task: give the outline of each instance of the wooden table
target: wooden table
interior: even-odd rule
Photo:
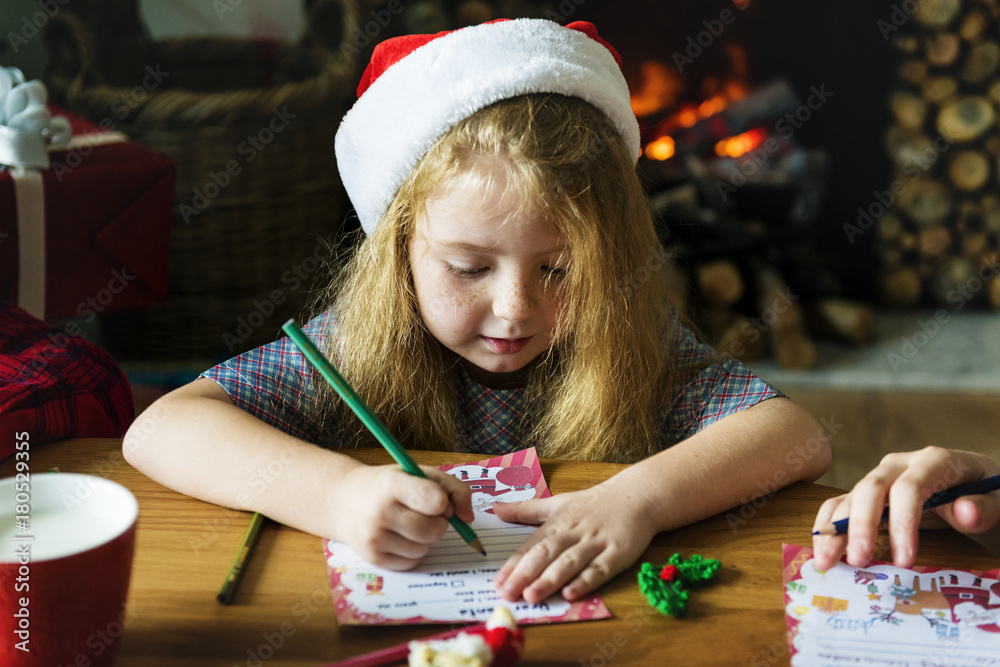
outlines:
[[[267,524],[232,606],[221,606],[215,599],[251,515],[208,504],[168,490],[136,471],[122,458],[118,439],[87,439],[31,447],[31,470],[41,472],[57,465],[61,471],[94,474],[117,481],[132,490],[141,506],[136,553],[118,667],[319,665],[448,629],[444,626],[339,628],[335,619],[320,539],[274,523]],[[675,551],[687,556],[697,553],[721,560],[723,567],[713,583],[693,593],[685,619],[662,616],[648,605],[636,586],[637,564],[608,583],[600,591],[614,617],[607,620],[525,627],[526,665],[589,665],[670,664],[787,665],[781,574],[781,543],[809,544],[813,518],[822,500],[840,491],[815,484],[794,484],[771,497],[656,538],[642,559],[663,564]],[[922,536],[919,564],[953,564],[980,570],[996,567],[996,559],[970,540],[952,531],[931,531]],[[622,469],[619,465],[543,460],[542,468],[553,494],[586,488]],[[476,457],[466,454],[414,452],[414,458],[421,464],[461,463]],[[371,464],[392,462],[382,450],[357,450],[356,457]],[[13,475],[13,457],[0,464],[0,477]]]

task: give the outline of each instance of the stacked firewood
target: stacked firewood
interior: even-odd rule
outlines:
[[[720,212],[707,203],[696,183],[688,182],[652,195],[651,204],[665,243],[688,282],[682,287],[689,303],[689,315],[709,343],[720,353],[747,362],[770,356],[783,369],[796,370],[811,368],[818,359],[814,340],[822,336],[857,346],[869,341],[872,331],[872,307],[840,296],[839,286],[806,237],[757,219],[742,218],[732,212]]]
[[[806,106],[788,81],[778,80],[756,88],[691,125],[673,124],[670,114],[657,125],[646,118],[645,126],[667,131],[677,151],[669,160],[643,159],[639,163],[646,182],[653,184],[650,202],[663,241],[690,282],[686,289],[692,318],[706,339],[721,353],[749,362],[770,355],[782,369],[806,369],[818,361],[814,339],[824,336],[859,345],[869,339],[872,328],[872,307],[845,298],[837,277],[816,248],[814,230],[824,197],[829,156],[824,149],[802,147],[791,134],[780,132],[782,119]],[[718,152],[719,143],[753,135],[757,143],[735,157]],[[649,142],[661,135],[651,132]]]
[[[835,296],[826,296],[804,299],[792,289],[780,271],[769,263],[756,260],[749,262],[749,281],[735,261],[723,258],[697,265],[693,274],[693,296],[696,306],[694,313],[695,320],[718,352],[748,362],[770,355],[779,367],[790,370],[802,370],[812,367],[817,359],[814,337],[827,337],[855,345],[868,342],[872,331],[872,308],[866,304]],[[753,289],[751,315],[738,309],[748,281]]]
[[[888,99],[893,121],[885,142],[895,170],[890,187],[873,193],[872,201],[859,209],[858,225],[844,228],[859,233],[877,221],[881,262],[880,293],[886,304],[905,306],[926,302],[956,308],[971,305],[988,305],[1000,311],[1000,231],[1000,191],[997,186],[1000,137],[997,112],[1000,100],[1000,2],[996,0],[925,0],[911,5],[909,14],[900,3],[896,14],[879,26],[901,56],[897,82]]]

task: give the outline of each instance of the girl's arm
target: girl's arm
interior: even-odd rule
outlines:
[[[469,523],[473,518],[468,487],[451,476],[431,468],[424,469],[433,481],[410,476],[395,466],[366,466],[348,456],[293,438],[236,407],[224,389],[211,379],[199,379],[162,397],[138,417],[124,438],[123,455],[132,465],[156,481],[179,492],[219,505],[261,513],[276,521],[316,535],[347,542],[366,560],[392,569],[406,569],[415,566],[431,544],[447,531],[447,518],[454,510]]]
[[[836,519],[849,518],[848,534],[835,536],[813,536],[816,568],[829,569],[846,552],[848,564],[863,568],[874,558],[882,558],[877,549],[880,519],[887,502],[890,509],[888,529],[894,565],[911,568],[917,555],[919,528],[949,525],[980,543],[995,553],[1000,554],[1000,491],[957,498],[953,503],[936,508],[925,514],[922,508],[924,501],[936,492],[967,482],[975,481],[1000,474],[1000,464],[983,454],[932,447],[915,451],[889,454],[847,494],[826,501],[817,515],[814,531]]]
[[[504,521],[543,524],[503,566],[493,582],[505,599],[537,602],[560,590],[566,599],[574,600],[592,591],[637,560],[655,534],[690,524],[767,494],[798,480],[814,480],[825,472],[832,460],[827,436],[813,417],[786,398],[774,398],[727,416],[679,444],[631,466],[593,489],[507,505],[496,503],[493,511]],[[744,526],[733,526],[734,533]]]

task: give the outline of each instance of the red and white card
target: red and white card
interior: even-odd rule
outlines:
[[[512,502],[550,496],[535,450],[531,448],[506,455],[467,464],[439,466],[445,471],[466,482],[471,488],[475,521],[471,524],[488,554],[485,558],[474,552],[452,529],[433,547],[415,571],[397,572],[376,567],[364,561],[346,544],[324,540],[323,545],[338,622],[342,625],[349,624],[381,625],[480,622],[487,620],[501,599],[492,584],[493,577],[507,559],[537,527],[502,522],[492,511],[494,502]],[[525,602],[505,603],[520,624],[550,623],[607,618],[611,615],[598,595],[571,603],[556,595],[538,605]]]

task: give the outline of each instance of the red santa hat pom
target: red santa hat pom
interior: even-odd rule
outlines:
[[[340,175],[366,233],[370,233],[389,205],[406,176],[437,139],[458,122],[482,108],[500,100],[528,93],[555,93],[582,98],[607,114],[636,158],[639,153],[639,128],[631,108],[627,85],[622,74],[620,54],[598,35],[595,25],[577,21],[566,26],[540,19],[501,20],[432,35],[409,35],[388,39],[377,45],[357,91],[360,97],[344,118],[336,136],[335,149]]]

